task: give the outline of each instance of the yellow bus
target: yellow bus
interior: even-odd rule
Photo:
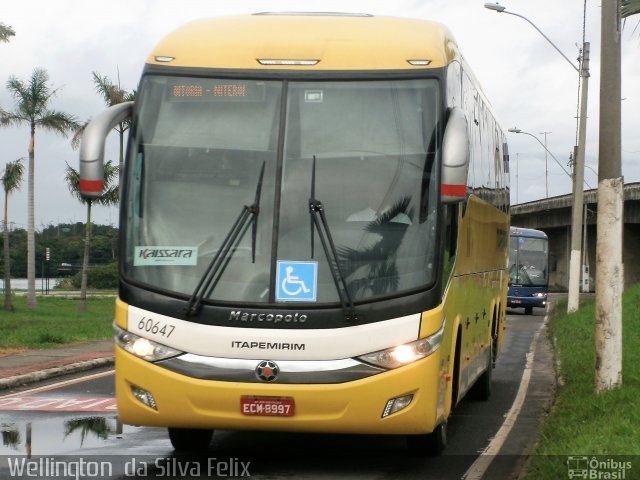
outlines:
[[[81,189],[88,197],[101,195],[104,140],[113,126],[129,117],[132,123],[121,193],[120,285],[115,318],[116,363],[115,377],[119,416],[125,424],[167,427],[172,445],[178,450],[206,449],[214,429],[387,434],[406,435],[410,449],[439,454],[446,442],[446,422],[456,404],[471,390],[482,399],[490,394],[491,370],[501,345],[505,320],[509,226],[508,158],[504,134],[448,29],[435,22],[359,14],[262,13],[194,21],[166,36],[148,56],[135,102],[117,105],[98,115],[84,133],[80,155]]]

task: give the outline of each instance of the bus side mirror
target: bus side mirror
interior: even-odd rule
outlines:
[[[467,196],[467,184],[470,156],[469,138],[467,121],[463,111],[458,106],[451,109],[445,130],[443,140],[441,190],[441,198],[443,203],[450,204],[458,203],[464,201]]]
[[[92,119],[86,127],[82,135],[80,150],[80,191],[83,196],[91,198],[98,198],[103,193],[103,180],[104,148],[106,139],[110,131],[118,124],[131,117],[133,109],[133,102],[125,102],[110,107]]]

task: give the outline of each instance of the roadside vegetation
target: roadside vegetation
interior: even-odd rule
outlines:
[[[51,296],[38,296],[39,309],[35,310],[27,308],[27,297],[23,295],[16,295],[13,299],[15,309],[12,314],[3,315],[0,324],[2,331],[0,338],[0,353],[17,351],[29,348],[49,348],[66,344],[86,341],[111,339],[113,335],[112,328],[115,306],[115,296],[105,297],[94,296],[88,299],[86,312],[78,312],[78,298],[63,298]]]
[[[37,278],[45,277],[46,257],[46,249],[49,248],[50,254],[49,268],[48,272],[50,277],[62,277],[74,273],[80,272],[83,262],[85,239],[85,224],[81,222],[75,223],[62,223],[55,225],[51,224],[36,232],[36,250]],[[92,234],[90,256],[90,271],[94,266],[108,264],[114,262],[118,259],[118,239],[119,231],[117,227],[108,225],[100,225],[93,223],[92,228]],[[25,252],[27,245],[27,233],[25,229],[14,227],[9,230],[10,249],[10,272],[13,279],[27,277],[27,264]],[[4,260],[0,264],[0,271],[4,276]]]
[[[105,290],[109,290],[112,292],[104,292],[116,294],[118,283],[118,265],[116,261],[105,265],[97,265],[91,268],[88,272],[87,286],[93,294],[94,289]],[[67,290],[77,291],[81,289],[82,279],[82,272],[79,272],[74,275],[62,279],[55,288],[56,292]]]
[[[554,342],[559,379],[559,384],[555,402],[543,424],[528,471],[526,479],[555,478],[566,478],[569,457],[598,457],[602,459],[634,456],[633,469],[640,472],[640,463],[637,459],[640,452],[640,356],[640,283],[623,292],[623,387],[598,394],[594,392],[593,384],[594,372],[594,329],[595,309],[594,302],[584,302],[579,311],[571,315],[566,315],[566,305],[558,305],[550,322],[550,334]]]

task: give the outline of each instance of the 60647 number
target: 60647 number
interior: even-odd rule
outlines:
[[[175,325],[168,324],[151,318],[143,317],[138,323],[138,329],[142,331],[156,335],[161,335],[166,338],[167,338],[172,334],[175,329]]]

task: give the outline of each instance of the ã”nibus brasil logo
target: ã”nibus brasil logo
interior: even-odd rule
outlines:
[[[585,456],[569,456],[566,460],[568,479],[576,479],[619,480],[632,479],[631,472],[632,462],[624,458]]]

